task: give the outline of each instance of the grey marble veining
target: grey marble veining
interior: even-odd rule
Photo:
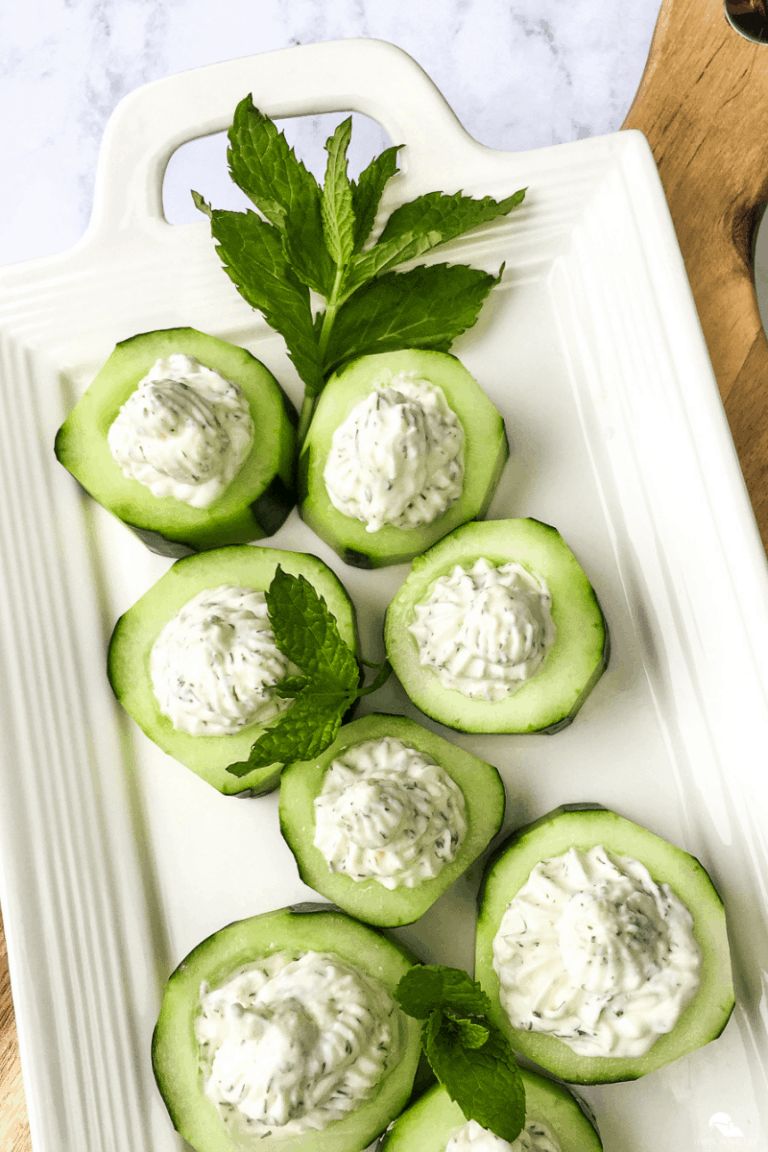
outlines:
[[[634,4],[606,5],[594,0],[316,0],[230,0],[219,5],[200,0],[11,0],[0,13],[0,154],[3,158],[3,178],[0,182],[0,264],[65,250],[82,235],[90,216],[96,160],[105,123],[119,99],[138,86],[183,69],[299,43],[358,36],[388,39],[412,54],[433,79],[470,133],[488,146],[510,150],[527,149],[612,131],[620,126],[637,88],[661,0],[635,0]],[[324,125],[308,126],[301,137],[321,149]],[[175,215],[192,220],[186,199]],[[370,130],[370,148],[377,147],[376,130]]]
[[[90,216],[97,157],[106,121],[120,99],[138,86],[181,70],[236,57],[320,40],[365,36],[387,39],[408,50],[433,79],[470,133],[487,146],[508,150],[535,148],[617,130],[623,121],[641,77],[661,0],[606,5],[598,0],[226,0],[220,5],[198,0],[9,0],[0,10],[0,265],[69,249],[83,234]],[[170,164],[164,196],[169,219],[179,224],[196,218],[187,190],[196,185],[222,207],[240,204],[226,174],[224,141],[213,139],[180,150]],[[291,126],[289,132],[310,163],[320,164],[328,123],[326,117]],[[377,126],[358,118],[351,166],[359,167],[386,142]],[[764,322],[768,317],[768,226],[763,226],[756,247],[756,281]]]

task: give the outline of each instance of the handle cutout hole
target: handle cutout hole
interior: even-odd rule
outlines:
[[[189,141],[178,148],[171,157],[166,169],[162,190],[164,215],[169,224],[180,225],[200,222],[203,218],[194,206],[190,190],[194,189],[216,208],[241,211],[254,206],[230,178],[226,157],[228,141],[225,132]],[[326,140],[346,117],[338,112],[275,121],[306,166],[322,183],[327,157],[324,146]],[[353,123],[348,172],[355,179],[374,157],[391,145],[392,141],[378,122],[359,113],[352,113]]]

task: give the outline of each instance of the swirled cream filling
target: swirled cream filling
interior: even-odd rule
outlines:
[[[202,984],[195,1026],[205,1095],[217,1108],[224,1124],[232,1133],[292,1137],[311,1130],[320,1130],[341,1119],[377,1092],[380,1081],[398,1057],[401,1045],[399,1011],[386,989],[364,972],[333,954],[310,951],[299,956],[282,951],[241,969],[215,989]]]
[[[327,770],[320,795],[315,800],[316,829],[314,843],[321,851],[331,872],[342,872],[358,881],[373,878],[390,890],[399,886],[413,887],[438,875],[444,866],[454,859],[467,831],[464,795],[450,776],[426,754],[395,738],[383,737],[347,747]]]
[[[694,936],[692,915],[667,884],[656,884],[643,864],[633,858],[616,856],[599,845],[586,852],[573,848],[563,855],[539,862],[506,909],[493,944],[493,966],[500,979],[500,1001],[514,1027],[554,1035],[583,1056],[635,1057],[645,1055],[659,1036],[672,1030],[700,984],[701,953]]]
[[[481,1126],[476,1120],[470,1120],[461,1128],[452,1134],[444,1152],[561,1152],[560,1146],[545,1124],[532,1120],[526,1121],[524,1128],[513,1142],[508,1141]]]
[[[323,478],[332,504],[345,515],[363,521],[369,533],[388,525],[410,529],[430,523],[461,497],[464,473],[463,456],[464,431],[460,422],[448,405],[441,388],[412,375],[402,374],[379,386],[357,404],[334,432]]]
[[[195,508],[207,508],[223,494],[249,453],[254,439],[254,427],[247,399],[239,386],[190,356],[177,353],[158,360],[122,406],[108,433],[108,447],[124,475],[143,484],[157,497],[172,497]]]
[[[446,688],[455,689],[469,698],[496,702],[514,693],[539,670],[555,639],[555,629],[551,615],[551,597],[545,582],[517,563],[495,565],[480,557],[470,569],[457,565],[450,574],[439,577],[425,599],[414,606],[415,621],[407,627],[417,642],[420,663],[432,669]]]
[[[274,689],[280,681],[297,670],[277,648],[269,621],[265,593],[250,588],[223,585],[204,590],[188,601],[160,632],[150,652],[150,674],[153,690],[161,711],[170,719],[175,729],[193,735],[222,735],[234,733],[249,725],[265,723],[291,704],[277,696]]]

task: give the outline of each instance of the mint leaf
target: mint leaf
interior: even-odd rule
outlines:
[[[438,245],[456,238],[480,225],[507,213],[523,201],[525,194],[524,188],[499,203],[488,196],[478,201],[459,193],[448,195],[436,192],[422,196],[397,208],[388,219],[375,247],[360,256],[353,266],[345,283],[350,289],[403,262],[417,258]]]
[[[218,245],[218,252],[226,271],[242,295],[251,306],[261,311],[267,322],[285,338],[289,355],[309,391],[320,392],[324,383],[318,347],[315,337],[308,289],[295,275],[285,256],[280,231],[250,211],[243,213],[219,210],[211,210],[211,232]]]
[[[194,190],[191,190],[191,195],[196,208],[210,218],[212,217],[212,209],[210,203],[206,201],[202,195]]]
[[[282,230],[287,215],[296,208],[313,202],[320,206],[320,189],[315,178],[298,159],[283,134],[272,121],[255,107],[250,95],[238,103],[228,135],[230,143],[227,154],[232,179],[251,200],[271,223]]]
[[[392,146],[375,158],[371,162],[360,174],[357,184],[353,184],[353,207],[355,218],[355,251],[359,250],[365,242],[373,227],[377,211],[386,183],[397,171],[397,154],[401,146]]]
[[[292,698],[297,696],[306,688],[312,684],[311,678],[303,675],[296,675],[285,679],[276,686],[276,694],[282,698]]]
[[[278,721],[267,729],[253,745],[247,761],[229,765],[227,771],[240,778],[256,768],[278,763],[288,763],[310,759],[320,754],[336,737],[344,715],[355,693],[336,691],[323,691],[310,683]]]
[[[328,153],[328,158],[321,203],[324,235],[327,249],[336,265],[341,267],[347,263],[353,252],[355,244],[355,221],[353,203],[353,190],[347,174],[347,151],[350,140],[352,122],[349,116],[338,127],[325,146]]]
[[[414,242],[408,238],[418,234],[435,238],[432,246],[452,240],[477,227],[509,212],[523,201],[526,189],[522,189],[498,203],[491,196],[476,200],[460,192],[450,195],[435,192],[424,195],[395,209],[388,219],[376,245],[386,247],[398,241],[406,246],[402,249],[407,252],[407,244]],[[401,260],[409,259],[413,256],[403,255]]]
[[[307,242],[300,221],[298,224],[295,215],[287,218],[283,239],[283,246],[286,258],[297,277],[301,282],[322,296],[327,296],[332,292],[335,276],[333,263],[324,246],[322,250]]]
[[[511,1047],[503,1034],[486,1016],[491,1007],[488,997],[479,984],[463,970],[438,965],[413,967],[401,979],[394,992],[395,998],[408,1015],[426,1020],[422,1033],[422,1045],[433,1071],[452,1099],[457,1102],[468,1119],[473,1119],[510,1142],[520,1133],[525,1117],[524,1089]]]
[[[252,97],[248,96],[238,104],[229,133],[230,147],[227,154],[232,178],[263,214],[282,234],[287,257],[300,280],[322,294],[331,291],[335,274],[324,240],[321,212],[321,190],[314,176],[309,172],[273,122],[253,105]]]
[[[402,262],[417,257],[440,243],[442,238],[439,232],[431,232],[425,233],[418,229],[395,238],[383,245],[378,244],[369,250],[359,254],[351,264],[347,274],[344,279],[344,295],[349,295],[376,276]]]
[[[456,1016],[483,1015],[488,1013],[491,1007],[488,997],[479,984],[463,970],[440,965],[420,965],[412,968],[401,979],[394,994],[403,1011],[414,1018],[427,1018],[434,1009],[446,1009]]]
[[[450,1027],[454,1029],[457,1039],[462,1046],[471,1049],[481,1048],[487,1041],[489,1037],[489,1029],[473,1020],[456,1017],[447,1012],[443,1014]]]
[[[390,351],[406,347],[447,351],[455,338],[475,323],[483,301],[500,278],[462,265],[438,264],[416,268],[404,273],[389,272],[361,288],[339,308],[331,335],[325,350],[323,369],[326,376],[343,362],[369,353]]]
[[[229,764],[227,771],[240,778],[256,768],[310,759],[320,754],[336,737],[345,713],[356,698],[380,686],[392,670],[385,660],[373,684],[366,688],[358,688],[360,673],[356,658],[340,636],[335,619],[323,599],[303,576],[294,577],[278,566],[266,594],[269,617],[277,647],[302,670],[299,674],[287,677],[276,688],[277,696],[293,699],[293,703],[255,741],[246,761]]]
[[[266,595],[268,613],[277,647],[313,681],[321,681],[336,691],[356,691],[359,679],[359,669],[356,659],[339,634],[336,621],[323,599],[304,576],[295,577],[285,572],[278,566]]]
[[[436,1008],[447,1009],[457,1016],[485,1016],[491,1008],[491,1002],[476,980],[461,968],[448,968],[443,964],[419,964],[407,972],[395,989],[395,998],[405,1014],[423,1021]]]
[[[268,613],[277,646],[289,659],[301,668],[299,674],[288,677],[277,686],[277,694],[283,698],[293,698],[293,703],[254,742],[247,760],[228,765],[227,772],[242,778],[254,769],[274,764],[301,761],[317,756],[335,739],[345,713],[356,698],[370,689],[358,689],[360,674],[356,658],[340,636],[335,619],[323,599],[305,577],[291,575],[278,566],[266,594]],[[386,660],[371,688],[384,681],[390,670]]]
[[[525,1120],[525,1095],[523,1083],[510,1045],[498,1028],[487,1022],[488,1036],[483,1046],[473,1047],[463,1044],[461,1034],[439,1010],[434,1010],[423,1029],[424,1049],[434,1072],[452,1100],[459,1105],[467,1119],[472,1119],[510,1143],[519,1135]]]

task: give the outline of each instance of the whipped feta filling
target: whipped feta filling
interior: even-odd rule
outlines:
[[[357,881],[373,878],[388,889],[415,886],[438,875],[444,865],[452,861],[467,832],[464,795],[450,776],[426,754],[394,738],[383,737],[347,747],[326,772],[321,793],[315,800],[316,830],[314,844],[322,853],[331,872],[342,872]]]
[[[121,408],[108,433],[108,447],[126,477],[142,483],[157,497],[170,497],[199,509],[207,508],[222,495],[250,452],[254,439],[254,427],[247,399],[239,386],[188,355],[177,353],[156,362]]]
[[[193,735],[222,735],[234,733],[249,725],[266,723],[292,703],[277,696],[273,690],[279,682],[297,670],[277,648],[269,621],[265,593],[250,588],[224,585],[197,593],[160,631],[150,653],[150,676],[154,693],[162,713],[170,719],[175,729]]]
[[[384,986],[334,954],[311,952],[300,954],[279,952],[238,970],[215,989],[202,984],[195,1024],[204,1094],[217,1108],[225,1126],[231,1133],[293,1137],[310,1130],[321,1130],[345,1116],[377,1091],[381,1078],[398,1057],[401,1044],[399,1011]]]
[[[555,629],[551,614],[551,597],[545,581],[513,562],[497,566],[480,557],[469,570],[457,564],[450,574],[439,577],[425,599],[414,607],[415,620],[407,627],[417,642],[420,664],[432,669],[446,688],[457,690],[468,698],[496,702],[514,693],[539,670],[555,639]]]
[[[647,1053],[659,1036],[672,1030],[700,984],[701,953],[694,936],[692,915],[667,884],[656,884],[643,864],[633,858],[617,856],[598,845],[587,852],[574,848],[560,856],[539,862],[506,909],[493,944],[493,966],[500,979],[500,1000],[514,1028],[553,1034],[583,1056],[639,1057]]]
[[[463,455],[464,429],[454,412],[450,409],[441,388],[411,374],[402,373],[378,384],[369,395],[357,403],[343,422],[335,429],[324,471],[324,480],[330,501],[343,514],[363,521],[369,533],[389,525],[408,529],[431,523],[461,496],[464,472]]]
[[[517,1138],[511,1143],[482,1126],[476,1120],[470,1120],[461,1128],[452,1134],[444,1152],[561,1152],[559,1144],[547,1127],[541,1122],[534,1120],[528,1120]]]

